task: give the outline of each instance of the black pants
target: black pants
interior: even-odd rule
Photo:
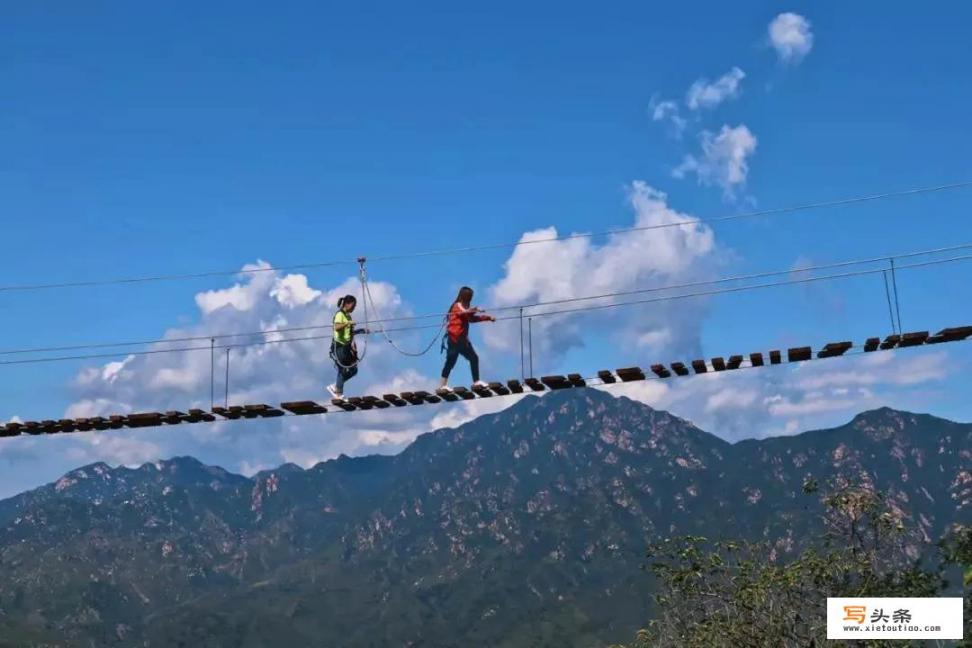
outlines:
[[[454,367],[460,355],[467,359],[469,363],[473,382],[479,381],[479,358],[471,343],[467,337],[463,337],[454,343],[450,338],[448,342],[446,354],[446,361],[442,371],[442,377],[448,379],[450,373]]]
[[[335,343],[333,349],[334,355],[337,360],[335,364],[337,371],[337,378],[335,383],[335,387],[338,392],[343,393],[344,383],[357,374],[358,370],[356,363],[357,358],[350,344],[339,344]]]

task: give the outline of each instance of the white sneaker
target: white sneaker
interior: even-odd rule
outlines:
[[[480,380],[473,383],[473,387],[485,388],[488,389],[488,384]]]
[[[333,384],[327,386],[327,390],[334,398],[339,399],[343,399],[343,394],[337,391],[336,386]]]
[[[452,388],[446,384],[447,385],[441,385],[435,390],[438,392],[448,393],[452,393]]]

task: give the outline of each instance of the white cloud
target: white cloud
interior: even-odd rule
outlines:
[[[653,96],[649,104],[653,122],[668,121],[673,125],[675,136],[681,136],[687,125],[687,120],[681,116],[678,104],[672,100],[659,100]]]
[[[239,461],[237,472],[245,476],[250,477],[261,471],[276,468],[279,464],[275,463],[271,464],[265,464],[261,463],[253,464],[245,460],[240,462]],[[297,462],[292,462],[296,464]]]
[[[673,334],[670,328],[667,327],[649,331],[642,334],[637,338],[636,342],[637,346],[653,349],[660,349],[671,344],[673,338]]]
[[[810,52],[813,45],[813,35],[809,21],[801,15],[787,12],[779,14],[768,26],[769,38],[781,61],[789,63],[797,63]]]
[[[112,414],[125,414],[132,411],[130,406],[107,397],[98,397],[94,398],[84,398],[73,403],[65,410],[65,418],[89,418],[97,416],[106,416]]]
[[[379,429],[365,429],[357,431],[357,437],[363,446],[368,447],[376,447],[386,446],[390,447],[392,451],[397,451],[403,448],[417,437],[420,432],[414,431],[390,432]]]
[[[820,413],[851,410],[864,404],[860,399],[842,398],[832,395],[828,397],[823,394],[806,395],[798,400],[790,400],[781,396],[765,400],[768,413],[773,416],[787,417],[794,416],[803,416]]]
[[[431,421],[431,429],[454,428],[481,416],[498,412],[508,407],[530,394],[513,395],[503,398],[496,398],[480,399],[469,401],[462,401],[443,407]]]
[[[709,276],[716,261],[716,247],[713,232],[694,218],[668,207],[667,195],[637,180],[629,188],[628,200],[635,213],[634,227],[649,227],[682,222],[687,226],[652,229],[610,236],[601,246],[586,238],[575,238],[538,245],[520,245],[504,265],[505,275],[489,289],[490,301],[497,306],[566,299],[693,281]],[[641,342],[658,342],[661,338],[643,338],[645,331],[669,331],[669,351],[675,353],[697,347],[699,329],[706,302],[697,299],[673,301],[598,310],[593,312],[533,318],[533,338],[537,357],[542,357],[546,366],[551,366],[567,351],[600,341],[633,346]],[[509,321],[483,326],[483,334],[489,348],[507,352],[517,350],[519,342],[518,321]],[[604,298],[550,307],[556,309],[617,303],[627,299]],[[526,233],[520,239],[525,242],[557,236],[559,231],[551,227]],[[634,300],[656,297],[663,293],[651,293],[630,298]],[[539,308],[526,312],[527,316],[549,309]]]
[[[306,276],[298,274],[290,274],[277,280],[269,295],[274,298],[282,305],[290,309],[308,304],[318,298],[323,292],[309,287]]]
[[[648,380],[625,383],[620,382],[609,385],[600,386],[596,388],[607,392],[616,397],[625,397],[659,409],[663,408],[663,404],[669,399],[673,383],[659,380]]]
[[[733,408],[738,409],[748,408],[755,401],[758,396],[758,392],[754,389],[742,389],[727,386],[727,387],[709,395],[706,401],[705,410],[708,412]]]
[[[161,449],[158,445],[142,439],[123,435],[101,434],[87,436],[88,444],[88,452],[83,456],[76,452],[75,456],[79,463],[101,461],[115,465],[124,465],[130,467],[137,467],[145,463],[159,458]]]
[[[150,389],[160,389],[164,390],[170,388],[186,392],[189,392],[202,386],[206,376],[201,375],[200,373],[192,368],[175,368],[163,367],[158,370],[149,382]]]
[[[855,386],[870,386],[881,383],[904,386],[939,380],[946,376],[946,353],[942,351],[907,358],[907,371],[893,369],[902,361],[895,358],[895,353],[879,353],[869,354],[860,360],[857,367],[816,373],[798,378],[796,385],[802,389],[814,390]]]
[[[702,152],[701,157],[687,155],[682,164],[672,171],[676,178],[683,178],[689,173],[695,173],[700,183],[708,185],[716,185],[722,188],[727,198],[734,198],[736,188],[744,185],[748,177],[749,167],[748,159],[754,154],[757,144],[757,138],[744,124],[731,128],[725,124],[717,136],[707,130],[700,134]]]
[[[714,108],[724,101],[737,97],[740,93],[740,84],[745,74],[739,67],[733,67],[730,71],[712,83],[707,79],[703,78],[696,81],[690,86],[686,96],[686,105],[692,110],[698,110],[704,108]]]
[[[228,288],[203,292],[196,295],[195,300],[203,314],[209,314],[225,307],[231,307],[238,311],[248,311],[252,309],[255,303],[255,298],[261,293],[263,289],[273,284],[276,279],[275,274],[269,271],[251,272],[257,270],[266,270],[272,266],[262,260],[254,264],[248,264],[243,267],[243,271],[251,271],[242,276],[246,283],[238,283]]]

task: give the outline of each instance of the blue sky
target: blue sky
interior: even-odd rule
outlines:
[[[664,193],[663,207],[700,218],[972,179],[972,133],[968,127],[972,45],[963,33],[972,10],[958,2],[924,14],[867,1],[846,6],[761,2],[732,7],[724,3],[583,5],[502,3],[472,9],[438,2],[418,8],[389,3],[359,7],[290,2],[287,6],[101,3],[73,6],[33,3],[4,6],[0,23],[0,202],[6,234],[3,285],[234,269],[259,260],[280,265],[516,240],[528,232],[554,227],[561,234],[631,226],[640,213],[632,204],[635,181]],[[692,306],[638,310],[637,315],[577,318],[550,333],[537,373],[677,360],[698,348],[708,356],[883,334],[889,328],[881,279],[869,277],[807,288],[788,288],[717,297]],[[972,241],[971,189],[712,226],[713,250],[696,249],[685,268],[649,266],[625,287],[794,267]],[[201,313],[196,295],[247,281],[228,277],[111,287],[0,293],[0,328],[6,348],[157,338],[168,330],[248,330],[281,315],[271,309],[257,317]],[[699,405],[707,396],[640,395],[733,439],[838,423],[857,410],[886,401],[969,421],[967,382],[958,370],[970,355],[960,346],[940,356],[907,355],[932,377],[910,386],[886,366],[867,397],[831,393],[786,395],[795,403],[845,398],[843,407],[817,408],[783,422],[767,415],[770,375],[756,397],[735,385],[750,407],[742,418]],[[507,299],[490,288],[519,285],[525,295],[551,296],[557,274],[583,283],[597,272],[599,238],[590,250],[549,257],[580,268],[550,266],[547,287],[530,284],[536,258],[513,264],[509,250],[372,265],[371,278],[388,284],[397,312],[435,312],[445,307],[460,284],[475,285],[486,304]],[[10,493],[84,460],[134,461],[183,452],[235,469],[281,463],[283,442],[269,427],[261,442],[242,452],[230,432],[201,440],[186,433],[119,433],[102,442],[38,439],[0,447],[11,471],[0,489]],[[0,367],[0,418],[56,418],[80,401],[101,399],[130,407],[184,407],[190,399],[208,400],[209,377],[187,389],[147,393],[164,367],[153,366],[128,379],[126,398],[115,397],[111,380],[78,387],[78,373],[100,365],[91,361]],[[904,327],[922,329],[969,323],[967,263],[899,274]],[[367,443],[385,423],[375,420],[348,444],[315,445],[297,433],[288,441],[305,463],[342,451],[394,450],[417,432],[458,419],[394,422],[380,444]],[[240,378],[241,396],[321,397],[332,372],[323,360],[305,368],[307,381],[287,392],[288,372],[273,373],[272,356],[266,369]],[[401,376],[434,377],[442,357],[396,358],[385,351],[359,382],[362,388]],[[476,331],[488,378],[518,374],[519,354]],[[802,17],[807,26],[790,57],[770,37],[769,25],[784,12]],[[647,320],[673,343],[641,346],[601,333],[601,324],[631,333]],[[743,154],[743,180],[728,182],[720,146],[747,148],[740,139],[719,139],[724,130],[754,140]],[[327,293],[349,279],[347,268],[303,272],[310,287]],[[686,126],[653,117],[664,101],[672,102]],[[689,88],[709,88],[709,104],[691,109]],[[644,255],[655,256],[666,239],[645,240]],[[582,346],[556,334],[573,327],[582,332]]]

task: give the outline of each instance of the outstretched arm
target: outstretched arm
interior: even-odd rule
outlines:
[[[459,317],[468,322],[496,321],[494,317],[488,315],[481,309],[477,307],[464,308],[460,305],[461,310],[458,314]],[[477,313],[482,313],[481,315]]]

